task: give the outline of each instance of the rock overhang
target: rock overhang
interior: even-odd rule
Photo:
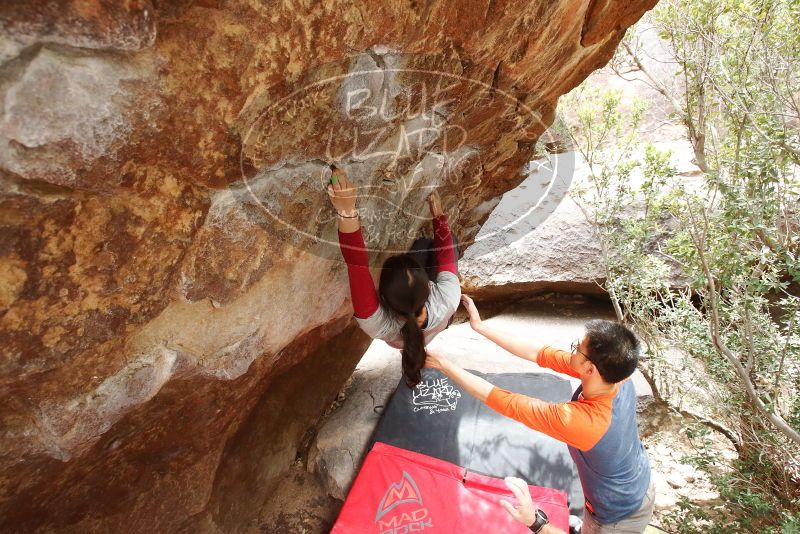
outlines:
[[[321,189],[328,160],[338,158],[372,192],[364,207],[374,215],[367,238],[376,264],[387,251],[403,249],[424,224],[424,192],[439,186],[456,232],[465,244],[477,233],[500,194],[517,185],[537,139],[552,119],[557,99],[609,59],[625,28],[655,2],[431,2],[407,5],[337,2],[266,7],[254,2],[183,2],[155,6],[145,0],[116,7],[99,1],[45,4],[6,2],[0,10],[4,38],[0,74],[0,223],[2,376],[3,478],[0,506],[4,529],[101,528],[131,531],[131,518],[151,517],[141,527],[169,530],[219,502],[222,459],[238,450],[224,445],[249,428],[246,416],[276,380],[342,332],[350,310],[332,222],[324,218],[328,201]],[[338,76],[342,80],[259,133],[261,152],[252,151],[249,136],[269,105],[314,81]],[[441,99],[414,111],[436,78],[466,78]],[[333,372],[302,395],[324,400],[337,392],[343,379]],[[353,124],[376,131],[355,144],[360,152],[386,153],[374,158],[342,156],[353,143]],[[364,114],[390,100],[384,115],[347,117],[348,93]],[[276,477],[300,438],[286,436],[285,451],[274,458]],[[352,369],[360,354],[344,345],[343,367]],[[451,146],[442,140],[449,129],[467,134]],[[313,401],[297,425],[313,424]],[[453,181],[441,180],[444,167],[453,170]],[[338,135],[332,140],[318,133],[333,128]],[[412,157],[398,158],[398,146]]]

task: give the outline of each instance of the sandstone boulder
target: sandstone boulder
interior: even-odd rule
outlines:
[[[527,177],[517,188],[504,194],[460,262],[466,292],[481,300],[517,298],[548,291],[588,293],[605,293],[601,286],[606,277],[600,254],[600,244],[589,219],[591,215],[576,202],[574,192],[581,187],[591,191],[590,172],[584,159],[575,151],[564,151],[571,143],[560,142],[555,145],[560,151],[530,163]],[[620,109],[627,112],[635,98],[643,100],[647,106],[637,138],[643,142],[632,150],[630,159],[643,160],[645,142],[651,143],[660,150],[672,152],[671,163],[686,185],[691,187],[699,171],[693,161],[694,154],[682,128],[669,119],[673,111],[665,98],[655,90],[641,71],[628,72],[621,78],[608,66],[591,74],[583,84],[583,90],[614,91],[620,92]],[[667,43],[660,39],[655,29],[642,24],[637,26],[633,39],[642,51],[642,62],[651,74],[665,87],[680,90]],[[576,126],[575,110],[568,107],[558,109],[566,123]],[[670,285],[682,288],[685,284],[677,266],[673,266]],[[643,208],[629,206],[626,216],[637,217]],[[604,2],[596,2],[592,8],[601,11],[610,7]],[[634,170],[631,180],[641,180],[641,172]],[[584,33],[583,42],[591,38],[591,33]]]
[[[522,181],[520,172],[552,118],[557,99],[609,60],[625,29],[656,0],[556,1],[382,3],[329,1],[273,5],[247,1],[112,2],[69,0],[42,3],[13,0],[0,6],[0,393],[0,529],[5,532],[166,532],[189,529],[232,531],[265,498],[301,450],[307,433],[352,371],[366,343],[348,323],[351,310],[331,212],[323,188],[331,160],[345,167],[361,188],[363,218],[374,264],[408,246],[427,221],[424,196],[438,187],[455,231],[463,243],[470,243],[499,196]]]
[[[570,187],[587,186],[590,179],[587,167],[577,154],[569,152],[555,155],[534,165],[528,177],[515,189],[504,195],[459,263],[465,292],[480,300],[516,299],[551,291],[588,294],[605,294],[602,285],[606,278],[598,235],[590,222],[591,212],[586,203],[572,197]],[[654,142],[655,147],[672,152],[671,164],[681,173],[690,177],[697,171],[691,160],[692,150],[687,142],[679,140]],[[668,283],[673,287],[685,287],[685,281],[677,266],[673,266]],[[531,191],[547,191],[532,210],[530,201]],[[634,205],[629,207],[626,216],[637,217],[644,209]],[[632,153],[633,158],[642,156],[643,149]]]
[[[568,194],[569,187],[582,168],[575,169],[575,153],[568,152],[553,156],[554,165],[536,167],[520,186],[505,194],[477,236],[476,243],[467,249],[459,264],[460,271],[464,279],[464,290],[474,297],[482,300],[512,298],[551,291],[585,293],[603,293],[599,284],[605,277],[598,243],[592,226],[579,206]],[[552,183],[537,209],[528,217],[530,190],[540,190]]]

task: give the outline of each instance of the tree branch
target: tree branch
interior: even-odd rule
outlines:
[[[741,452],[741,439],[737,434],[722,424],[693,411],[684,408],[680,409],[672,408],[682,415],[696,420],[724,435],[733,445],[737,452]]]
[[[783,349],[782,349],[779,367],[775,377],[773,388],[773,393],[772,397],[775,405],[778,409],[779,389],[779,383],[780,377],[783,371],[784,364],[788,351],[797,313],[792,313],[790,321],[787,330],[787,334]]]
[[[721,336],[716,284],[710,270],[704,250],[705,238],[708,228],[708,222],[704,210],[704,240],[698,240],[696,233],[697,223],[690,207],[688,211],[695,230],[690,232],[696,248],[706,280],[711,308],[710,332],[712,341],[717,351],[721,355],[730,363],[743,386],[748,399],[757,411],[763,415],[783,434],[792,441],[800,445],[800,434],[796,431],[779,415],[768,409],[757,393],[754,385],[740,361],[727,346]]]

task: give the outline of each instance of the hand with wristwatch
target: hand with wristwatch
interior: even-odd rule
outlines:
[[[532,532],[540,533],[545,526],[549,524],[548,518],[545,512],[540,509],[534,504],[527,485],[524,480],[514,477],[505,477],[505,482],[518,501],[518,506],[514,506],[506,500],[501,499],[500,503],[513,518],[529,527]]]

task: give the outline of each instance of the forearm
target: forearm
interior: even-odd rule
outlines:
[[[363,319],[369,317],[378,309],[379,303],[373,280],[370,272],[367,252],[359,226],[350,232],[343,231],[340,220],[339,233],[340,248],[347,267],[350,290],[355,317]],[[344,226],[348,228],[352,226]]]
[[[455,253],[452,235],[450,231],[446,215],[439,215],[433,219],[434,234],[433,243],[437,261],[437,272],[448,271],[457,274]]]
[[[488,339],[492,341],[507,351],[519,357],[533,362],[537,362],[537,357],[543,345],[523,339],[519,335],[506,332],[488,327],[485,323],[481,322],[474,330]]]
[[[451,379],[463,388],[465,391],[484,403],[494,387],[493,385],[484,379],[474,375],[448,360],[443,360],[441,364],[440,370]]]
[[[563,530],[560,529],[549,523],[545,525],[544,525],[539,532],[539,534],[565,534]]]

